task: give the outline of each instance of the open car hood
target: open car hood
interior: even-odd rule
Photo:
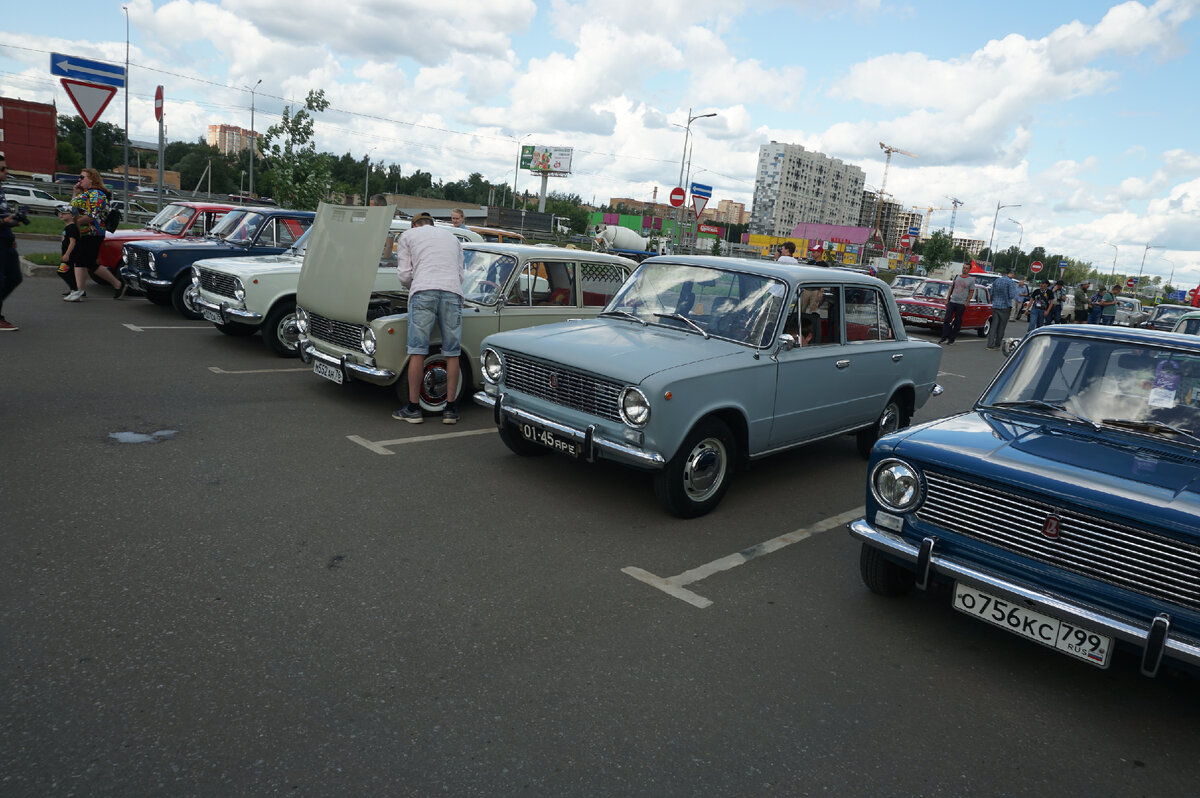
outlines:
[[[351,207],[320,203],[312,228],[299,277],[297,301],[306,310],[349,323],[365,323],[367,306],[380,264],[380,257],[394,212],[391,206]]]

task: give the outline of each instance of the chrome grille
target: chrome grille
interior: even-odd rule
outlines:
[[[237,281],[233,276],[227,274],[215,272],[206,268],[200,268],[200,285],[202,289],[221,296],[235,298],[234,291]]]
[[[362,351],[362,337],[363,325],[352,324],[332,319],[310,311],[309,316],[309,337],[319,339],[340,347],[356,351]]]
[[[148,251],[138,248],[127,247],[123,249],[127,266],[139,271],[144,271],[148,270]]]
[[[621,421],[618,409],[618,399],[623,386],[553,364],[534,360],[525,357],[510,355],[505,358],[506,366],[504,380],[507,386],[518,391],[567,407],[614,421]]]
[[[920,519],[995,547],[1123,588],[1192,609],[1200,609],[1200,547],[1140,529],[1114,523],[944,475],[927,473],[927,498],[916,514]],[[1059,537],[1053,540],[1042,534],[1043,525],[1052,513],[1061,518]]]

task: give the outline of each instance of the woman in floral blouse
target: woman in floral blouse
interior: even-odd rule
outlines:
[[[105,191],[100,173],[96,169],[88,167],[81,170],[80,179],[75,186],[71,205],[79,209],[80,214],[77,221],[80,234],[75,260],[76,290],[65,296],[64,301],[79,302],[86,295],[84,290],[89,272],[98,280],[113,286],[116,293],[114,298],[120,298],[126,289],[123,283],[106,267],[96,264],[103,236],[104,222],[108,212],[108,195]]]

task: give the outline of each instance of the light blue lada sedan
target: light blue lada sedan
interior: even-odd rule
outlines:
[[[914,411],[942,389],[935,382],[942,350],[931,343],[908,340],[890,290],[883,281],[848,270],[712,257],[662,256],[646,260],[596,319],[572,321],[489,335],[480,347],[484,389],[474,396],[476,403],[492,408],[502,441],[515,453],[528,456],[554,452],[591,462],[601,457],[653,472],[656,493],[668,511],[682,518],[704,515],[718,504],[734,471],[755,459],[837,435],[855,432],[864,457],[879,436],[907,425]]]

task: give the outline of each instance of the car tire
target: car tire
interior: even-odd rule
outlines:
[[[977,328],[976,332],[979,337],[986,337],[990,333],[991,323],[992,323],[990,318],[988,318],[983,326],[979,328]]]
[[[190,282],[190,269],[187,273],[188,277],[177,280],[174,285],[170,294],[171,304],[184,318],[191,320],[198,320],[204,318],[195,303],[195,297],[198,293],[198,289]]]
[[[418,404],[426,411],[436,413],[443,411],[446,404],[446,357],[439,352],[432,352],[425,357],[421,386],[419,391]],[[465,395],[469,395],[471,377],[469,365],[465,358],[460,357],[460,370],[459,379],[454,400],[459,401]],[[408,402],[407,372],[395,384],[397,396],[403,402]]]
[[[499,429],[499,434],[502,441],[510,451],[519,456],[526,457],[542,456],[550,453],[550,449],[531,442],[523,438],[511,424],[504,423]]]
[[[655,492],[663,507],[671,514],[681,518],[699,517],[713,510],[721,500],[731,479],[736,461],[736,443],[728,426],[718,418],[708,418],[703,420],[694,427],[676,453],[668,462],[665,468],[654,475]]]
[[[266,316],[261,326],[262,333],[265,346],[279,357],[294,358],[299,356],[298,346],[299,332],[296,326],[296,305],[295,298],[279,301]]]
[[[256,328],[249,325],[234,323],[226,323],[224,324],[214,324],[215,328],[224,334],[233,337],[248,337],[252,335],[256,332]]]
[[[863,583],[875,594],[888,597],[897,597],[905,595],[912,591],[915,583],[915,574],[887,558],[877,549],[864,543],[861,548],[860,557],[860,572]]]
[[[870,426],[859,431],[856,436],[857,440],[858,451],[863,458],[869,458],[872,447],[879,438],[885,435],[908,426],[909,420],[906,405],[899,394],[894,394],[888,401],[876,422]]]
[[[168,306],[172,304],[172,296],[171,292],[164,292],[148,290],[144,293],[147,299],[154,304],[162,306]]]

